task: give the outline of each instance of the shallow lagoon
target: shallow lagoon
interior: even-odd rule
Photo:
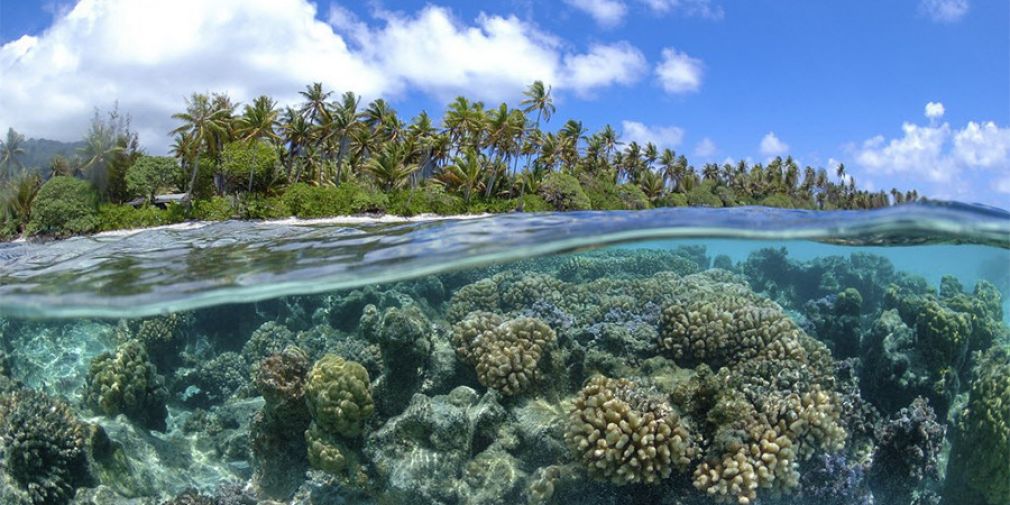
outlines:
[[[999,212],[926,208],[883,213],[808,214],[785,211],[678,214],[679,228],[664,226],[671,214],[633,213],[519,216],[461,222],[364,226],[223,224],[195,230],[141,232],[132,236],[2,248],[0,303],[9,315],[0,324],[0,502],[33,504],[374,503],[494,504],[501,503],[637,503],[1010,504],[1010,354],[1007,350],[1010,220]]]

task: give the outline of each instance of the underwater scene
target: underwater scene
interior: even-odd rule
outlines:
[[[1010,505],[1010,215],[993,209],[915,205],[858,213],[743,209],[508,215],[471,219],[393,223],[225,222],[0,247],[0,503],[18,505],[431,504],[435,505],[586,504]]]

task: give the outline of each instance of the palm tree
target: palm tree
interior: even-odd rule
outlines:
[[[656,202],[663,194],[665,185],[663,176],[651,170],[645,170],[641,175],[639,181],[639,186],[651,202]]]
[[[173,118],[182,121],[182,125],[173,130],[173,134],[187,134],[191,145],[193,162],[190,178],[185,197],[185,201],[189,202],[195,185],[199,167],[200,157],[203,153],[213,151],[217,139],[225,135],[229,127],[230,115],[231,111],[223,108],[214,108],[208,96],[204,94],[195,93],[186,101],[187,108],[185,112],[173,114]]]
[[[9,128],[5,140],[0,141],[0,162],[4,167],[4,177],[9,177],[13,174],[9,167],[14,164],[22,171],[24,167],[19,157],[25,153],[25,149],[22,146],[25,140],[24,135],[17,132],[12,128]]]
[[[546,87],[542,81],[537,80],[528,87],[524,94],[526,98],[521,101],[524,112],[529,113],[533,111],[537,111],[536,124],[536,128],[539,129],[541,117],[547,123],[556,110],[551,95],[551,87]]]
[[[317,124],[323,122],[324,118],[329,112],[327,101],[332,94],[332,91],[325,91],[321,82],[316,82],[307,86],[305,90],[298,93],[306,100],[300,108],[300,112],[310,124]]]
[[[114,125],[108,124],[100,119],[97,113],[84,140],[85,144],[77,150],[82,155],[83,163],[79,168],[104,195],[107,183],[108,167],[118,154],[122,153],[125,149],[118,141]]]
[[[238,119],[236,132],[240,140],[267,140],[274,144],[279,143],[281,139],[276,130],[278,123],[279,111],[276,106],[276,102],[270,97],[263,95],[255,99],[251,105],[245,105],[242,116]]]
[[[364,170],[373,177],[381,188],[385,191],[390,191],[401,187],[406,184],[412,174],[419,168],[417,164],[407,162],[408,149],[406,144],[400,143],[386,143],[364,166]]]
[[[0,221],[5,221],[15,223],[19,233],[23,231],[29,220],[33,202],[42,184],[41,178],[36,173],[22,173],[10,180],[8,184],[2,187],[3,192],[0,196]]]
[[[484,166],[486,162],[485,156],[474,149],[468,148],[463,151],[462,156],[456,156],[451,164],[447,166],[436,176],[436,180],[445,185],[448,189],[458,192],[462,192],[466,203],[470,203],[472,195],[480,190]]]

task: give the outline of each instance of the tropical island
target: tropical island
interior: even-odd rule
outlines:
[[[337,95],[315,82],[300,92],[304,102],[282,108],[271,96],[260,96],[247,105],[238,103],[225,93],[195,93],[186,100],[185,110],[172,116],[178,121],[170,156],[147,155],[128,119],[116,110],[104,116],[96,112],[89,129],[71,156],[55,155],[44,168],[23,163],[25,137],[10,127],[0,145],[0,240],[22,237],[61,237],[105,231],[156,226],[195,220],[318,218],[360,214],[416,215],[591,210],[636,210],[660,207],[753,205],[817,210],[870,209],[920,200],[917,191],[871,191],[860,189],[841,163],[830,174],[825,168],[801,167],[790,157],[776,157],[765,163],[708,163],[698,169],[681,153],[649,143],[627,142],[609,125],[591,134],[579,120],[569,119],[553,132],[549,127],[557,112],[549,86],[538,80],[526,89],[518,106],[502,103],[495,107],[460,96],[448,105],[440,121],[423,111],[406,123],[382,97],[364,105],[352,91]]]

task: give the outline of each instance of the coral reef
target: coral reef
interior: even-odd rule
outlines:
[[[253,382],[256,389],[264,398],[264,406],[253,419],[250,435],[254,486],[260,496],[279,499],[289,498],[298,487],[308,466],[305,432],[311,420],[305,397],[305,382],[310,369],[310,362],[303,350],[291,346],[282,352],[268,356],[258,364],[253,374]]]
[[[554,330],[541,320],[525,317],[501,321],[496,315],[480,312],[474,312],[453,328],[453,340],[461,359],[475,366],[478,379],[482,385],[496,390],[507,396],[516,395],[530,388],[539,376],[542,357],[548,352],[556,337]]]
[[[888,420],[877,427],[876,432],[877,445],[869,475],[870,483],[878,499],[889,504],[913,503],[915,492],[922,490],[924,480],[934,485],[939,481],[939,459],[946,429],[937,420],[936,415],[926,399],[920,397],[915,399],[908,407],[903,408]]]
[[[25,388],[3,393],[0,397],[0,477],[0,501],[12,505],[59,505],[69,503],[77,487],[89,483],[91,479],[85,452],[85,426],[78,421],[67,404],[43,394]]]
[[[335,475],[357,471],[352,452],[346,447],[342,439],[357,437],[362,433],[364,421],[375,411],[367,371],[359,364],[334,355],[326,355],[314,364],[306,380],[304,392],[312,422],[305,435],[308,448],[308,459],[311,466]]]
[[[1010,400],[1010,349],[1003,347],[993,347],[982,357],[976,367],[975,376],[971,385],[967,404],[954,428],[954,434],[944,493],[945,500],[954,503],[997,505],[1010,505]]]
[[[696,443],[688,427],[674,409],[657,394],[646,391],[627,379],[614,379],[598,376],[591,379],[575,400],[568,430],[565,435],[565,440],[594,477],[609,480],[619,485],[634,483],[654,484],[670,475],[673,469],[686,470],[697,453]]]
[[[93,360],[88,374],[86,387],[84,392],[85,402],[99,413],[110,416],[122,414],[146,428],[161,431],[165,431],[167,411],[166,402],[167,392],[164,386],[164,379],[159,375],[154,365],[149,361],[148,354],[143,345],[138,341],[130,340],[119,346],[114,353],[104,353]]]

